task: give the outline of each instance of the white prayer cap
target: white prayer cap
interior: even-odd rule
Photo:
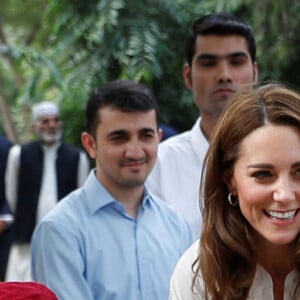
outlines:
[[[33,105],[32,110],[32,116],[34,121],[37,121],[39,118],[51,115],[55,115],[59,117],[60,113],[58,105],[53,102],[43,101],[45,102],[36,103],[38,104]]]

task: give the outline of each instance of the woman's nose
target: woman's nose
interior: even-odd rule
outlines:
[[[280,180],[276,186],[276,187],[273,193],[273,199],[276,201],[294,201],[296,198],[295,190],[293,187],[293,183],[292,183],[287,179],[283,179],[285,180]]]

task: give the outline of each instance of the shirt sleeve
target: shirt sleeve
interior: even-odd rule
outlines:
[[[90,168],[89,160],[86,154],[82,151],[80,153],[78,170],[78,174],[77,179],[78,187],[81,187],[84,183],[89,174]]]
[[[69,228],[56,222],[50,221],[42,221],[38,226],[34,233],[31,245],[31,258],[32,276],[33,280],[45,284],[54,291],[60,300],[80,299],[89,300],[94,300],[90,289],[84,277],[84,261],[81,246],[80,239],[76,233],[78,231],[74,228]]]
[[[10,150],[8,156],[6,168],[5,179],[5,192],[7,201],[12,212],[15,212],[16,208],[17,196],[18,178],[20,163],[21,146],[19,145],[14,145]]]

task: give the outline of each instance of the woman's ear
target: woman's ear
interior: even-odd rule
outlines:
[[[235,193],[235,186],[233,178],[233,174],[232,170],[228,170],[224,171],[224,172],[222,177],[224,182],[227,186],[229,192],[235,194],[234,191]]]

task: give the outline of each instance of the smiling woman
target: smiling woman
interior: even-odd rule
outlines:
[[[204,197],[204,224],[201,241],[196,243],[183,255],[174,272],[171,282],[170,299],[212,299],[242,300],[249,299],[299,299],[300,295],[300,247],[299,243],[300,217],[300,94],[280,84],[270,84],[251,91],[243,91],[232,98],[223,114],[212,137],[206,161],[206,166],[202,181]]]
[[[239,147],[239,154],[231,172],[230,169],[228,176],[228,185],[230,192],[238,198],[239,203],[239,207],[243,215],[253,228],[255,233],[256,247],[258,253],[265,253],[264,245],[259,251],[259,246],[267,241],[272,245],[279,245],[286,244],[294,241],[298,236],[300,225],[300,219],[297,214],[300,203],[300,142],[299,129],[285,125],[275,125],[267,124],[255,130],[243,139]]]

